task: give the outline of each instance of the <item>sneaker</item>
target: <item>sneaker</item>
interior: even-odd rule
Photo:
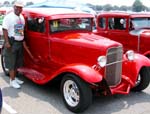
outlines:
[[[17,80],[10,80],[10,86],[14,88],[19,89],[21,86],[15,81]]]
[[[16,82],[19,84],[23,84],[25,82],[21,80],[20,80],[17,78],[15,78]]]

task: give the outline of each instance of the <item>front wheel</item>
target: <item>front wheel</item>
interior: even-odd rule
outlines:
[[[139,75],[134,88],[131,89],[134,91],[141,91],[148,87],[150,80],[150,76],[149,69],[147,67],[143,67],[140,71]]]
[[[68,109],[75,113],[84,111],[92,102],[92,91],[88,84],[75,75],[71,74],[66,74],[63,78],[61,84],[61,92],[63,99],[64,102]]]

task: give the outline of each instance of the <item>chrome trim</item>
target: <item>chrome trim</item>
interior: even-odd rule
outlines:
[[[137,51],[140,52],[140,36],[143,31],[140,31],[138,35],[138,42],[137,47]]]
[[[121,62],[122,63],[124,61],[120,60],[122,61],[118,61],[107,64],[105,65],[108,66],[114,64]]]

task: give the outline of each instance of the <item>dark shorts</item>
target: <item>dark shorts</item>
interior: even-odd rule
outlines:
[[[9,70],[13,70],[18,68],[22,66],[23,66],[23,42],[14,41],[13,39],[9,39],[10,45],[11,43],[11,48],[7,49],[8,48],[4,48],[4,56],[5,60],[4,58],[5,66],[5,67],[9,69]]]

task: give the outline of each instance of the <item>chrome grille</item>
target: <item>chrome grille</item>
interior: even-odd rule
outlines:
[[[117,84],[121,81],[122,69],[122,58],[123,52],[122,47],[115,47],[108,49],[107,56],[107,63],[105,71],[105,78],[109,86],[113,86]]]

